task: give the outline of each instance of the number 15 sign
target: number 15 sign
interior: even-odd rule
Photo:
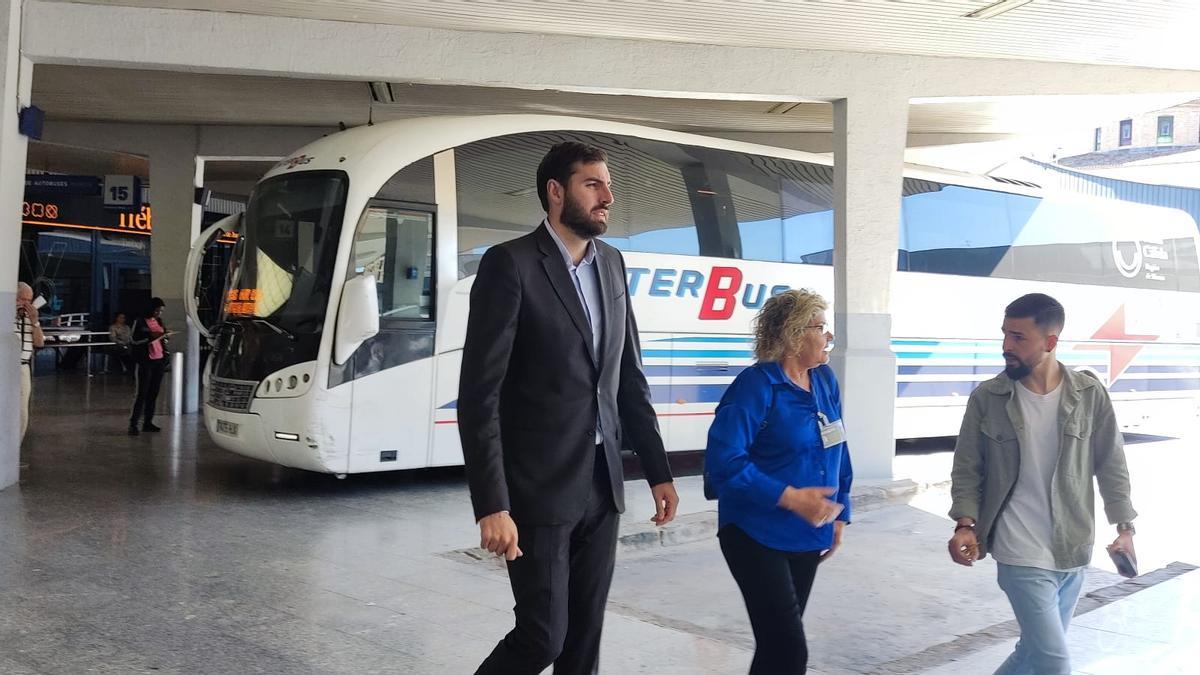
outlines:
[[[136,176],[124,175],[106,175],[104,181],[103,193],[104,195],[104,207],[135,207],[141,203],[139,181]]]

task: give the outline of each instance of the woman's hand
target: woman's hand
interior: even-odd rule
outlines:
[[[819,560],[822,562],[831,556],[840,546],[846,522],[839,520],[834,520],[834,533],[832,545],[829,549],[821,553]]]
[[[789,486],[783,492],[778,502],[779,506],[801,517],[815,527],[819,527],[829,523],[841,512],[842,505],[826,498],[836,493],[836,489],[832,487],[816,487],[798,488]]]

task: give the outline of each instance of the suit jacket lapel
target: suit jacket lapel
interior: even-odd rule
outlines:
[[[592,331],[567,268],[560,251],[548,232],[544,231],[544,227],[539,226],[538,235],[539,248],[543,254],[542,265],[556,294],[563,305],[584,342],[594,365],[598,363],[597,356],[594,352],[592,344]]]

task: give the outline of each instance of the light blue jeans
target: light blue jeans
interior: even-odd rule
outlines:
[[[1013,652],[1003,664],[995,671],[995,675],[1069,675],[1071,670],[1066,635],[1081,589],[1084,571],[1062,572],[997,563],[999,585],[1008,597],[1021,630],[1020,637]]]

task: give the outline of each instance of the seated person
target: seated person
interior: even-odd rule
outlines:
[[[119,363],[123,373],[132,373],[134,367],[131,350],[132,338],[132,329],[127,320],[126,313],[118,312],[109,328],[109,340],[117,344],[112,346],[111,353]]]

